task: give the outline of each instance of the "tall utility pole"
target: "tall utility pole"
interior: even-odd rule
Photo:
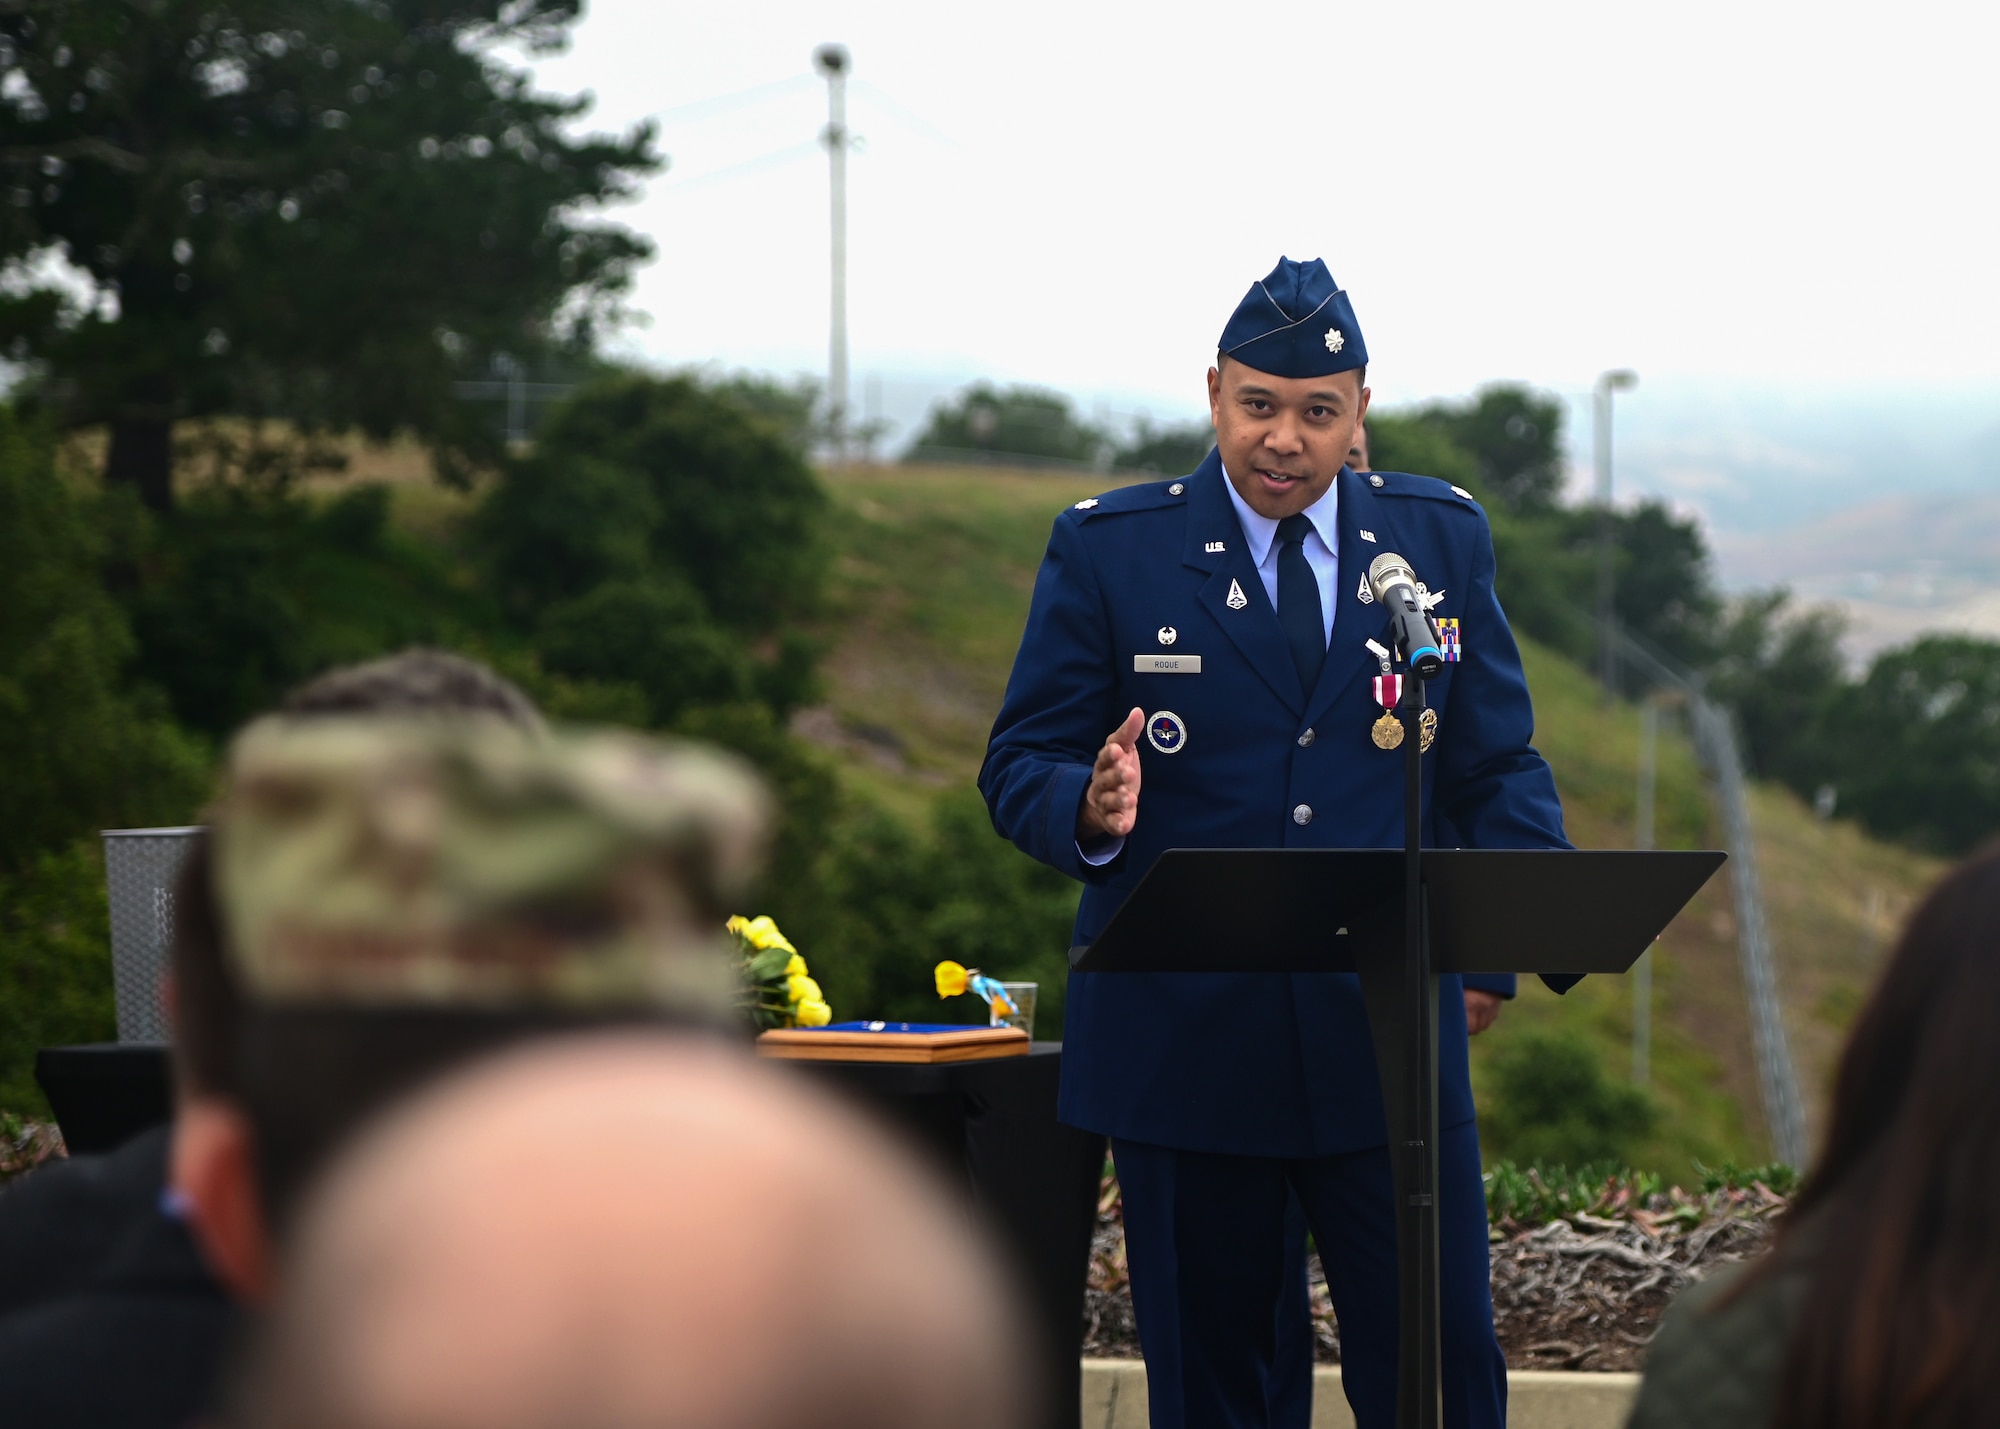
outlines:
[[[1606,703],[1614,697],[1616,669],[1614,637],[1614,556],[1612,522],[1612,404],[1614,392],[1637,386],[1637,375],[1629,370],[1618,369],[1602,372],[1595,385],[1593,415],[1596,500],[1598,508],[1597,533],[1597,609],[1600,677]]]
[[[1657,696],[1650,696],[1641,704],[1641,714],[1634,848],[1646,851],[1655,846],[1655,821],[1657,744],[1660,704]],[[1648,1087],[1650,1076],[1652,977],[1651,949],[1646,950],[1635,964],[1632,1051],[1632,1079],[1639,1088]]]
[[[851,58],[843,45],[829,43],[819,47],[814,55],[816,66],[828,81],[829,119],[822,138],[829,151],[831,215],[831,312],[828,378],[828,425],[834,462],[844,463],[847,455],[848,363],[846,304],[846,206],[845,161],[851,138],[845,122],[845,81]]]

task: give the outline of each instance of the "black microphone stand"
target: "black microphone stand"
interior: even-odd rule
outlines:
[[[1422,756],[1425,683],[1412,669],[1405,677],[1400,710],[1405,762],[1404,939],[1400,958],[1357,958],[1383,1090],[1394,1185],[1399,1294],[1398,1429],[1439,1429],[1441,1422],[1437,1087],[1438,979],[1431,966],[1422,840]]]

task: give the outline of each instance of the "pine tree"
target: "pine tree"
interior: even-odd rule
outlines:
[[[0,354],[28,367],[32,390],[64,426],[108,426],[107,480],[134,485],[156,511],[172,506],[173,423],[216,415],[283,420],[299,431],[417,432],[452,471],[458,459],[485,454],[494,438],[452,396],[452,381],[495,353],[522,354],[588,340],[651,247],[641,236],[581,214],[628,195],[639,178],[661,167],[649,125],[615,137],[570,134],[588,99],[543,96],[501,54],[558,50],[580,14],[577,0],[20,0],[0,10]]]

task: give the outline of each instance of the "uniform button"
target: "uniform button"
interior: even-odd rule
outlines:
[[[1378,489],[1384,486],[1384,479],[1378,474],[1372,474],[1370,477],[1370,486]]]
[[[1312,745],[1317,737],[1314,729],[1309,728],[1297,737],[1297,744],[1301,747],[1308,747]]]
[[[1292,812],[1292,817],[1295,824],[1302,826],[1309,824],[1313,817],[1313,811],[1310,806],[1302,803],[1296,806]]]

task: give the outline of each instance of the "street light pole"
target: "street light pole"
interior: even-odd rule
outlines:
[[[815,50],[815,64],[828,82],[829,119],[822,138],[829,151],[831,216],[831,311],[828,376],[828,425],[833,458],[837,464],[846,461],[848,390],[848,358],[846,298],[846,216],[845,161],[851,138],[845,122],[845,81],[851,58],[843,45],[828,43]]]
[[[1637,375],[1629,370],[1615,369],[1601,373],[1594,387],[1593,423],[1597,517],[1597,606],[1600,679],[1607,704],[1615,695],[1616,659],[1614,644],[1614,558],[1612,516],[1612,412],[1614,392],[1637,386]]]

